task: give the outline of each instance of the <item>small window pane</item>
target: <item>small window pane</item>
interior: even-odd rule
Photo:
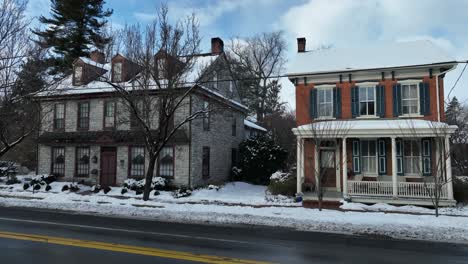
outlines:
[[[88,177],[89,175],[90,154],[90,150],[89,147],[77,147],[76,150],[76,173],[77,177]]]
[[[130,176],[139,178],[144,177],[145,167],[145,151],[144,147],[131,147],[130,154]]]
[[[159,155],[159,175],[162,177],[173,177],[174,175],[174,149],[171,145],[171,147],[164,147],[161,151]]]
[[[64,176],[65,172],[65,148],[63,147],[56,147],[52,148],[52,174],[60,177]]]

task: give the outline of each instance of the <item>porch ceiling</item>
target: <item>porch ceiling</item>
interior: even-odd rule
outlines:
[[[449,136],[455,132],[457,126],[451,125],[441,122],[432,121],[417,119],[380,119],[364,120],[332,120],[320,121],[298,127],[293,129],[293,133],[299,138],[334,138],[357,137],[444,137]]]

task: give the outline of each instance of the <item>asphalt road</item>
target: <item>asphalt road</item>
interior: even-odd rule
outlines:
[[[121,218],[102,217],[89,215],[81,215],[52,211],[0,207],[0,263],[65,263],[70,264],[81,263],[192,263],[196,262],[215,263],[256,263],[260,261],[278,263],[432,263],[468,263],[468,245],[387,239],[383,238],[311,232],[300,232],[289,229],[245,226],[222,226],[183,224]]]

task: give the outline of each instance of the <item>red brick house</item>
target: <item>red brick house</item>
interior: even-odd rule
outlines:
[[[358,202],[431,205],[434,190],[440,188],[440,205],[454,205],[451,169],[449,138],[456,128],[445,123],[444,104],[444,76],[456,67],[457,62],[429,41],[419,41],[388,44],[366,48],[330,49],[306,51],[306,38],[298,38],[298,52],[288,71],[288,78],[294,83],[296,91],[296,110],[297,126],[293,131],[297,138],[297,192],[305,201],[317,199],[316,192],[319,184],[325,188],[325,201],[336,202],[345,199]],[[443,179],[443,184],[439,184],[437,179]]]

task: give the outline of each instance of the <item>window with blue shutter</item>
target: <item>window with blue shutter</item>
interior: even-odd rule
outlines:
[[[356,139],[352,141],[352,152],[353,170],[354,174],[360,174],[361,172],[361,160],[360,145],[360,141],[357,139]]]
[[[423,175],[425,176],[431,176],[431,156],[432,148],[431,139],[423,139],[422,142],[422,155]]]
[[[430,113],[430,106],[429,87],[429,83],[427,83],[421,82],[420,84],[419,82],[420,109],[420,114],[423,115],[429,115]]]
[[[400,116],[402,112],[402,107],[401,88],[401,84],[394,84],[393,87],[393,101],[393,116],[396,117]]]
[[[337,87],[336,86],[333,90],[334,105],[333,110],[334,108],[334,117],[337,118],[341,118],[341,88]]]
[[[397,175],[402,176],[404,175],[404,171],[403,160],[404,162],[403,155],[403,151],[404,145],[403,147],[403,142],[401,139],[397,139],[396,142],[396,153],[397,171]]]
[[[376,115],[380,117],[384,117],[385,115],[385,86],[381,85],[377,85],[379,86],[376,86],[376,106],[377,110],[376,111]]]
[[[386,143],[384,139],[379,139],[378,142],[378,171],[379,175],[385,175],[387,174],[387,170],[386,161],[387,161],[386,156]]]
[[[309,104],[310,110],[310,117],[313,119],[317,118],[317,89],[313,89],[311,90],[310,91],[310,100]]]
[[[358,116],[359,116],[359,87],[357,86],[353,86],[355,87],[351,87],[351,105],[352,117],[354,118]]]

